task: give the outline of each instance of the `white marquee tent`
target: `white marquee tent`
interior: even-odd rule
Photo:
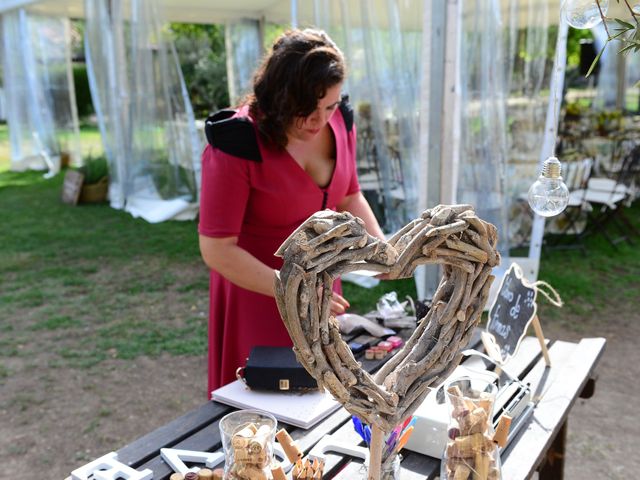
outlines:
[[[509,225],[508,210],[511,200],[533,180],[538,163],[552,152],[558,102],[550,102],[548,92],[562,92],[566,24],[557,29],[560,1],[534,0],[448,0],[442,3],[419,0],[160,0],[5,0],[0,3],[0,12],[4,18],[16,11],[26,12],[34,18],[87,18],[86,45],[98,53],[93,58],[92,93],[99,110],[103,139],[122,164],[110,193],[113,205],[144,217],[152,206],[141,199],[127,197],[148,185],[145,176],[162,175],[168,183],[186,190],[164,202],[179,215],[197,204],[197,183],[184,181],[185,173],[196,179],[198,170],[193,116],[170,42],[156,42],[154,58],[132,56],[123,44],[122,24],[144,19],[125,41],[134,42],[160,36],[161,22],[224,23],[233,27],[245,22],[259,30],[265,22],[299,25],[316,25],[329,31],[346,53],[352,72],[348,86],[353,103],[359,108],[360,141],[378,154],[374,159],[363,150],[360,161],[371,161],[370,169],[378,175],[379,192],[385,208],[388,229],[394,229],[430,204],[464,202],[475,204],[480,216],[494,222],[503,234],[502,255],[508,252]],[[529,261],[520,260],[530,277],[536,278],[544,222],[539,218],[535,224]],[[160,167],[148,169],[148,163],[124,160],[143,157],[149,151],[177,143],[178,147]],[[172,106],[168,111],[149,110],[141,100],[147,94],[150,87],[158,98],[171,89],[172,95],[159,104]],[[436,271],[429,271],[418,278],[422,297],[429,297],[436,285]],[[528,126],[525,143],[513,138],[507,126],[507,116]],[[552,84],[553,65],[545,61],[548,42],[556,42],[558,67]],[[163,64],[164,79],[159,83],[153,73],[156,60]],[[150,146],[144,141],[162,128],[162,139]],[[122,95],[122,77],[134,76],[126,95]],[[515,52],[525,50],[527,61],[514,64]],[[514,95],[527,101],[524,109],[509,101]],[[230,54],[232,71],[243,63]],[[149,120],[164,114],[162,126]],[[144,131],[131,127],[144,124]]]

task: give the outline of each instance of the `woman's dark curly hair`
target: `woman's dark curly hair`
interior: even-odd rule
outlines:
[[[284,148],[288,142],[286,132],[296,117],[307,117],[317,108],[318,100],[326,95],[326,90],[344,81],[346,70],[343,55],[327,34],[320,30],[306,29],[287,31],[276,40],[271,51],[266,57],[254,75],[253,84],[253,93],[247,100],[251,116],[255,119],[260,134],[269,142]]]

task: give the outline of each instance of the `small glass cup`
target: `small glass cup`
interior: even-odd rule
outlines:
[[[441,464],[441,480],[449,480],[461,478],[481,478],[489,480],[501,480],[501,463],[497,444],[493,442],[494,429],[493,424],[493,408],[498,388],[492,381],[484,378],[461,377],[445,384],[444,390],[449,413],[448,438]]]
[[[219,425],[225,457],[224,480],[239,480],[257,478],[270,478],[270,466],[273,459],[274,442],[277,425],[277,420],[270,413],[257,410],[240,410],[228,414],[220,420]]]
[[[401,463],[402,457],[399,453],[395,453],[388,458],[383,461],[381,468],[381,480],[399,480],[401,477]]]

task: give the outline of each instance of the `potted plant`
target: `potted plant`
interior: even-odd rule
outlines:
[[[108,189],[108,162],[104,155],[98,156],[89,156],[85,161],[84,165],[77,170],[84,176],[79,199],[80,203],[97,203],[106,201]]]

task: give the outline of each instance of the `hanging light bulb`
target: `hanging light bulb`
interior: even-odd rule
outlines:
[[[569,25],[577,29],[589,29],[597,25],[603,21],[600,13],[602,9],[602,15],[606,15],[608,10],[609,0],[599,0],[600,9],[596,0],[564,0],[561,7],[562,15]]]
[[[548,158],[544,161],[541,174],[538,178],[531,186],[528,192],[528,201],[530,206],[535,213],[544,217],[549,217],[554,216],[560,213],[566,208],[569,198],[569,192],[561,176],[561,165],[558,159],[552,156]]]

